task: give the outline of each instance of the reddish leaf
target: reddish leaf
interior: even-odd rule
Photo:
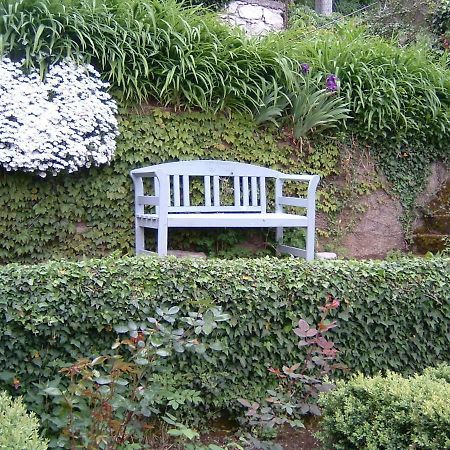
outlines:
[[[308,322],[303,319],[300,319],[298,323],[298,329],[304,332],[306,332],[310,327],[308,323]]]
[[[317,340],[317,344],[323,349],[331,349],[333,346],[334,348],[334,343],[327,340],[323,337],[319,337]]]
[[[316,336],[318,332],[317,329],[313,328],[310,328],[306,333],[306,337],[311,337]]]

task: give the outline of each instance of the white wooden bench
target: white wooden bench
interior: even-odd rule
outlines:
[[[320,177],[316,175],[296,175],[284,174],[278,171],[244,163],[210,160],[197,160],[166,163],[137,169],[131,171],[135,192],[135,216],[136,254],[151,253],[145,250],[144,228],[157,229],[157,253],[162,256],[167,254],[168,229],[173,228],[248,227],[246,228],[276,227],[277,252],[303,257],[309,260],[314,259],[315,235],[315,194]],[[284,227],[301,227],[306,229],[306,249],[282,245]],[[291,180],[308,183],[306,198],[283,196],[283,183],[287,180]],[[275,179],[275,212],[267,212],[266,183],[271,178]],[[200,180],[203,190],[202,205],[191,205],[191,184],[196,178]],[[232,204],[223,204],[221,194],[224,182],[228,182],[231,187]],[[306,209],[306,214],[301,215],[284,212],[284,206],[300,207]]]

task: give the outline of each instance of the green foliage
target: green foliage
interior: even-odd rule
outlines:
[[[371,32],[389,38],[393,37],[402,45],[415,41],[424,37],[431,38],[429,23],[436,5],[441,0],[389,0],[378,2],[366,10],[364,15],[363,20],[368,26]]]
[[[294,94],[292,99],[293,109],[292,119],[294,126],[294,136],[297,140],[303,137],[312,130],[322,130],[337,127],[339,122],[349,118],[348,112],[350,111],[345,100],[335,93],[331,93],[326,89],[322,89],[318,90],[316,85],[308,80],[303,89]]]
[[[321,398],[324,409],[324,416],[321,425],[322,432],[320,434],[326,449],[347,450],[394,450],[401,449],[438,450],[450,447],[450,406],[448,402],[450,395],[450,383],[438,374],[445,373],[448,377],[450,370],[449,365],[434,369],[429,369],[422,375],[406,378],[391,372],[384,377],[380,375],[368,379],[360,375],[350,381],[338,383],[337,388]]]
[[[181,0],[180,3],[186,3],[192,5],[199,5],[210,8],[214,10],[219,10],[225,7],[229,2],[229,0]]]
[[[39,436],[39,422],[33,413],[28,413],[20,398],[13,400],[4,392],[0,392],[0,449],[5,450],[21,450],[25,449],[42,450],[47,450],[47,442]]]
[[[279,123],[277,122],[292,124],[294,139],[303,139],[308,133],[315,132],[337,127],[339,123],[350,117],[347,113],[350,111],[345,100],[336,92],[323,88],[327,85],[322,76],[314,76],[307,75],[298,77],[293,95],[285,92],[275,83],[271,86],[265,87],[263,99],[254,112],[255,121],[259,124],[266,122]]]
[[[51,61],[67,56],[92,62],[107,81],[112,84],[114,93],[123,100],[132,101],[153,99],[164,105],[198,107],[204,110],[250,110],[260,96],[262,82],[276,80],[288,88],[294,74],[295,62],[272,48],[269,41],[248,39],[241,33],[221,24],[213,14],[199,8],[192,8],[181,5],[174,0],[131,0],[125,3],[119,0],[101,0],[94,2],[86,0],[68,0],[58,4],[52,0],[1,0],[0,5],[0,54],[5,52],[17,58],[26,58],[26,65],[38,64],[43,72]]]
[[[450,32],[450,0],[441,0],[438,4],[437,8],[434,12],[432,19],[432,26],[434,31],[438,34],[442,34],[444,35]]]
[[[326,28],[333,27],[336,22],[341,19],[340,15],[335,13],[330,16],[326,16],[319,14],[314,11],[314,1],[309,2],[302,2],[291,4],[288,13],[288,26],[291,27],[312,30],[316,28]]]
[[[219,342],[223,351],[209,353],[207,359],[195,357],[188,351],[164,359],[170,368],[169,378],[161,376],[161,383],[172,388],[202,392],[202,403],[190,413],[205,417],[216,409],[237,408],[237,397],[260,398],[277,383],[268,372],[267,367],[290,366],[302,359],[297,337],[291,330],[302,316],[310,323],[317,323],[318,307],[328,293],[340,299],[341,307],[334,317],[341,325],[333,331],[334,341],[339,348],[341,362],[353,370],[370,374],[387,369],[410,373],[441,361],[448,361],[450,306],[450,260],[443,258],[402,260],[397,262],[317,261],[312,263],[291,259],[196,260],[168,258],[111,258],[79,262],[56,262],[27,266],[12,264],[0,268],[1,299],[0,304],[0,362],[2,387],[15,385],[35,412],[43,411],[42,398],[36,395],[36,382],[42,388],[49,388],[59,369],[81,358],[106,354],[116,340],[115,327],[128,320],[138,324],[153,314],[162,302],[180,307],[180,316],[188,316],[190,312],[220,307],[232,318],[221,324],[221,331],[201,338],[207,346]]]
[[[364,28],[346,25],[331,31],[322,31],[301,37],[296,49],[292,50],[297,56],[311,64],[311,68],[327,73],[336,73],[341,80],[341,93],[349,99],[352,118],[351,127],[361,136],[373,142],[382,139],[397,142],[419,142],[441,148],[450,138],[450,74],[444,61],[436,61],[433,54],[424,46],[418,44],[404,48],[398,47],[395,43],[376,36],[369,35]]]
[[[321,411],[317,403],[320,392],[326,392],[334,387],[330,380],[330,375],[345,367],[336,362],[338,350],[328,336],[328,332],[337,326],[336,321],[331,321],[327,318],[330,312],[339,308],[340,302],[329,294],[327,301],[321,308],[322,315],[317,326],[310,326],[306,320],[300,319],[293,331],[300,339],[297,346],[305,352],[301,360],[290,367],[285,365],[281,369],[270,367],[269,372],[276,375],[279,383],[277,387],[267,392],[268,397],[258,402],[250,402],[244,399],[237,399],[247,410],[245,414],[248,424],[266,429],[270,429],[278,425],[288,423],[293,427],[305,425],[298,418],[307,414],[321,415]]]
[[[232,120],[225,116],[195,112],[182,114],[156,109],[145,115],[123,114],[120,123],[121,134],[114,161],[111,166],[86,170],[78,173],[44,179],[23,173],[0,172],[0,262],[31,261],[68,257],[101,256],[117,250],[122,253],[132,252],[134,237],[133,217],[134,213],[133,189],[129,171],[134,168],[177,159],[227,159],[252,163],[296,173],[314,173],[327,176],[335,173],[339,156],[339,150],[336,140],[318,141],[316,146],[306,153],[278,141],[279,135],[268,130],[257,130],[256,125],[245,116],[235,115]],[[174,248],[197,249],[221,255],[248,235],[239,230],[237,234],[202,229],[200,233],[170,232],[170,238]],[[321,206],[331,208],[334,198],[326,197],[323,188]]]
[[[209,346],[201,342],[202,336],[212,336],[217,333],[219,323],[230,319],[217,308],[211,308],[202,313],[190,311],[187,317],[177,317],[180,308],[176,306],[164,306],[156,308],[156,317],[148,317],[140,323],[130,322],[113,327],[120,336],[112,346],[113,352],[90,359],[84,358],[60,371],[69,379],[68,388],[61,388],[54,382],[40,392],[47,398],[43,424],[47,432],[55,436],[49,447],[55,447],[112,450],[131,443],[140,443],[143,448],[151,449],[157,444],[158,436],[153,427],[149,426],[149,420],[163,419],[175,428],[168,430],[169,435],[192,440],[200,436],[196,431],[174,421],[167,409],[177,410],[183,404],[193,408],[201,402],[200,392],[193,390],[167,390],[159,381],[161,374],[171,375],[170,368],[162,361],[170,355],[187,351],[207,358],[206,351],[221,351],[220,343],[212,342]]]

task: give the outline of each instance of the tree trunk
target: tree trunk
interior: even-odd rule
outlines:
[[[331,15],[332,13],[333,0],[315,0],[315,9],[317,13],[325,15]]]

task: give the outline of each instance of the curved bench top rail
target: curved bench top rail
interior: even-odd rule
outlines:
[[[272,177],[277,178],[283,175],[280,171],[245,163],[225,161],[215,160],[191,160],[189,161],[179,161],[166,163],[135,169],[131,171],[131,175],[143,175],[152,172],[156,174],[173,175],[206,176],[245,176]]]

